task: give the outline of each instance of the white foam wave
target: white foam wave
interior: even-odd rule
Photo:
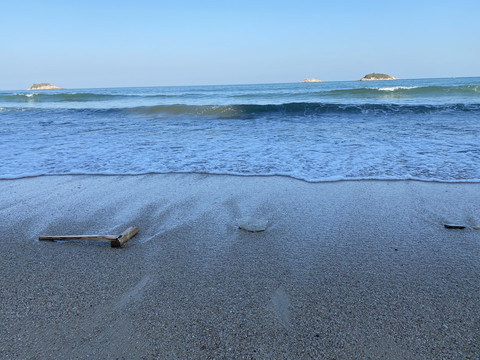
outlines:
[[[390,87],[376,88],[377,90],[384,91],[390,91],[401,90],[405,90],[417,88],[419,87],[415,86],[410,86],[412,87],[404,86],[396,86],[394,87]]]
[[[36,95],[38,95],[38,93],[15,93],[12,95],[17,96],[19,96],[32,97]]]

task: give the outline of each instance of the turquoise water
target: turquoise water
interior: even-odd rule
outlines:
[[[0,91],[0,179],[47,174],[131,174],[185,172],[249,175],[284,175],[309,181],[323,181],[349,179],[411,179],[445,181],[480,181],[480,78],[454,78],[359,82],[339,82],[216,86],[84,89],[45,91]]]

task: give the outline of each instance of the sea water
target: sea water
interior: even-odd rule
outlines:
[[[159,87],[52,90],[48,91],[0,91],[0,179],[50,174],[129,174],[193,172],[197,173],[251,175],[282,175],[314,182],[349,179],[415,179],[429,181],[480,181],[480,78],[449,78],[359,82],[360,81],[218,86]]]

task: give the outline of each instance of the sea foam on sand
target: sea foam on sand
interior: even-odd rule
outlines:
[[[349,181],[326,183],[308,183],[284,177],[249,177],[184,174],[130,176],[52,176],[0,181],[1,297],[0,358],[157,358],[161,359],[246,358],[392,358],[425,359],[477,357],[480,352],[480,231],[472,229],[480,222],[480,183],[453,184],[406,181]],[[74,242],[38,242],[38,235],[117,234],[130,225],[138,225],[141,231],[119,250],[100,243]],[[266,231],[255,233],[239,230],[237,220],[249,216],[268,220]],[[466,230],[445,230],[443,223],[463,223]]]

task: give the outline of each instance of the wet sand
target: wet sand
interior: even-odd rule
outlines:
[[[472,227],[480,224],[480,184],[453,184],[406,181],[351,181],[327,183],[308,183],[284,177],[246,177],[185,174],[132,176],[53,176],[0,181],[0,280],[0,358],[43,359],[189,359],[306,359],[339,358],[437,359],[478,358],[480,351],[480,232]],[[130,225],[138,225],[141,231],[119,250],[98,242],[39,242],[38,235],[99,234],[118,234]],[[251,233],[237,228],[238,218],[253,216],[269,221],[265,232]],[[445,230],[443,223],[461,223],[468,227],[463,230]]]

